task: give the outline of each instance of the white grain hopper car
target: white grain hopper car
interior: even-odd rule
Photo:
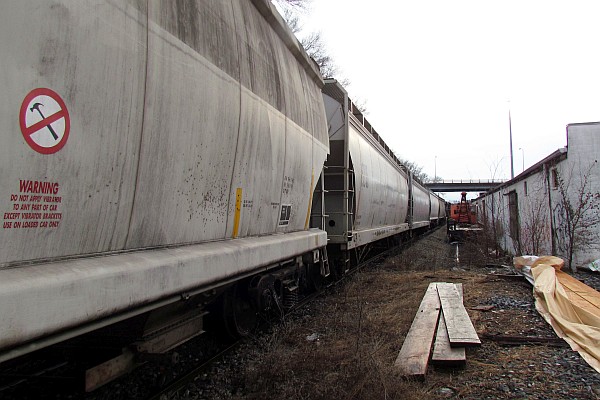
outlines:
[[[268,0],[142,1],[3,1],[0,19],[0,92],[0,128],[4,142],[0,148],[0,206],[4,220],[0,235],[0,362],[95,329],[165,306],[178,310],[201,294],[263,269],[316,262],[327,240],[326,231],[309,229],[312,194],[328,152],[327,129],[321,91],[322,77]]]
[[[359,260],[366,253],[365,247],[388,238],[393,243],[403,236],[409,236],[414,232],[437,224],[439,218],[443,218],[439,212],[439,202],[445,203],[413,178],[393,152],[349,98],[347,93],[337,81],[328,79],[323,90],[323,95],[327,116],[331,153],[326,162],[323,174],[324,180],[319,182],[315,195],[314,211],[320,210],[321,202],[325,204],[324,215],[313,214],[313,224],[327,230],[329,242],[329,258],[337,260],[336,266],[346,266]]]

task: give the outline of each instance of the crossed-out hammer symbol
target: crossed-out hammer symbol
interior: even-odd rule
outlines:
[[[46,118],[45,117],[39,107],[44,105],[42,103],[36,102],[38,103],[34,103],[30,109],[31,113],[35,110],[39,113],[42,119],[42,120]],[[46,126],[50,131],[52,135],[55,140],[58,140],[58,136],[52,127],[51,124],[46,125]]]

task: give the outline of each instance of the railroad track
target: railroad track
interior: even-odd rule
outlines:
[[[14,370],[0,373],[0,394],[11,389],[32,381],[35,379],[65,379],[61,376],[51,375],[58,370],[68,365],[67,361],[45,362],[35,365],[25,365],[24,367]]]
[[[222,359],[234,350],[238,348],[241,342],[239,340],[219,352],[209,359],[200,364],[174,380],[168,383],[158,391],[148,397],[148,400],[160,400],[171,397],[188,384],[193,381],[202,373],[208,369],[214,363]]]

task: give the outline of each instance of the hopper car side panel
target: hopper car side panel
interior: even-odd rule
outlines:
[[[289,53],[274,32],[266,29],[264,25],[256,23],[257,18],[247,18],[256,10],[248,3],[240,3],[242,8],[240,12],[243,19],[239,24],[245,31],[244,44],[240,49],[255,49],[248,56],[248,63],[242,63],[248,67],[242,70],[242,76],[250,76],[248,87],[257,88],[263,98],[269,99],[270,107],[255,102],[267,103],[250,91],[242,91],[242,102],[250,105],[242,108],[242,118],[259,125],[241,131],[236,157],[239,161],[235,169],[231,197],[236,194],[232,192],[243,186],[254,192],[245,194],[238,236],[261,234],[267,231],[287,232],[304,229],[308,226],[307,220],[312,192],[328,151],[324,127],[326,123],[323,114],[322,103],[312,104],[315,98],[320,98],[320,88],[312,82],[310,77]],[[234,204],[230,202],[229,214],[234,215]],[[270,64],[264,63],[270,56],[277,61]],[[234,232],[230,223],[228,235]],[[262,70],[262,74],[251,73],[256,70]],[[291,117],[283,118],[282,112]],[[248,179],[255,184],[247,185]],[[249,161],[248,155],[256,157]]]
[[[430,225],[429,217],[430,211],[430,198],[428,190],[413,180],[412,183],[412,222],[411,229],[415,229]]]
[[[260,15],[250,4],[234,2],[238,8],[222,2],[211,2],[211,7],[198,6],[199,17],[211,22],[189,21],[200,29],[195,36],[187,33],[181,38],[170,35],[182,31],[172,26],[172,20],[185,21],[190,10],[173,7],[167,2],[163,2],[154,10],[157,32],[150,35],[149,77],[145,128],[137,195],[149,200],[135,203],[132,221],[131,247],[157,246],[165,243],[184,243],[304,229],[311,189],[313,136],[305,131],[314,127],[307,113],[298,114],[293,106],[305,100],[301,74],[296,63],[283,62],[287,58],[295,59],[282,46],[274,32],[258,22]],[[200,39],[210,37],[212,32],[219,32],[220,49],[215,49]],[[247,76],[249,88],[257,91],[255,96],[237,81]],[[289,217],[279,224],[283,206],[287,207]],[[322,145],[317,159],[324,160],[327,150]],[[230,25],[247,27],[236,37],[236,28]],[[177,136],[166,135],[162,132],[180,132]],[[184,115],[188,118],[169,118],[170,115]],[[236,218],[236,208],[241,201],[241,210]],[[286,78],[288,83],[282,84],[280,76]],[[238,57],[237,48],[245,49]],[[318,90],[318,86],[313,83],[312,90]]]
[[[4,142],[0,148],[0,209],[3,215],[17,206],[19,227],[0,228],[0,267],[29,260],[124,249],[134,193],[143,120],[147,30],[145,3],[125,2],[116,7],[107,3],[94,6],[90,1],[75,5],[67,2],[12,1],[3,3],[0,30],[1,37],[13,39],[0,41],[0,70],[3,76],[0,82],[0,128]],[[63,98],[70,116],[70,135],[63,149],[51,155],[37,153],[25,141],[19,126],[19,108],[26,95],[35,88],[50,88]],[[39,206],[55,206],[58,227],[39,227],[44,220],[42,210],[35,210]],[[22,185],[27,182],[53,184],[57,190],[53,193]],[[52,142],[51,131],[42,128],[37,134]],[[38,196],[52,196],[55,201],[47,202]],[[36,117],[36,113],[26,108],[26,115]]]
[[[150,10],[145,10],[145,3],[132,1],[119,4],[82,2],[74,6],[67,2],[52,7],[18,2],[5,6],[4,36],[28,37],[27,51],[14,48],[17,41],[3,41],[1,53],[15,55],[2,58],[2,73],[19,78],[5,80],[1,123],[7,137],[2,150],[3,172],[0,185],[3,213],[13,211],[13,205],[30,207],[29,201],[11,202],[11,196],[28,195],[21,182],[55,183],[59,223],[56,229],[0,229],[0,238],[6,245],[0,256],[0,267],[31,260],[232,238],[237,188],[242,188],[244,205],[238,236],[278,232],[282,201],[292,206],[293,215],[285,231],[304,229],[309,200],[328,148],[321,100],[299,113],[297,105],[320,98],[318,85],[249,2],[189,2],[186,10],[168,2],[150,3]],[[64,98],[71,117],[71,134],[65,148],[53,155],[38,155],[23,140],[18,123],[19,105],[29,90],[37,87],[50,87]],[[251,19],[261,30],[248,33],[262,45],[250,45],[243,27]],[[298,159],[284,166],[287,149],[299,149]],[[277,94],[271,77],[280,75],[285,82]],[[269,60],[261,50],[267,45],[277,57]],[[27,168],[9,168],[17,160],[26,160]],[[280,171],[266,177],[262,172]],[[212,42],[218,32],[218,47]]]
[[[408,226],[405,222],[408,205],[408,189],[407,182],[400,170],[392,165],[380,152],[374,143],[370,142],[365,135],[359,133],[359,129],[351,124],[349,132],[350,136],[350,155],[354,169],[355,189],[356,202],[354,223],[352,230],[353,239],[348,248],[350,248],[363,245],[408,230]]]
[[[430,215],[430,222],[433,227],[444,221],[446,217],[446,204],[445,200],[433,192],[430,192],[430,204],[431,208]]]
[[[430,201],[430,221],[436,221],[439,217],[439,198],[432,192],[429,193]]]
[[[132,212],[130,233],[127,248],[158,246],[168,243],[187,243],[202,240],[224,239],[229,216],[226,211],[230,200],[230,187],[235,161],[235,150],[239,133],[240,98],[239,69],[234,60],[237,47],[236,38],[230,25],[235,20],[230,7],[215,5],[197,10],[181,10],[169,7],[167,2],[156,2],[149,9],[149,39],[146,98],[143,138],[140,148],[140,164],[136,187],[136,197]],[[188,30],[178,29],[177,23],[198,24],[192,17],[192,11],[202,12],[196,16],[206,19],[194,36]],[[219,39],[223,54],[220,59],[207,40],[208,28],[220,34]],[[220,60],[220,65],[215,65],[210,59]]]
[[[236,166],[230,193],[231,198],[236,198],[238,187],[241,191],[242,199],[237,235],[241,237],[254,235],[267,231],[276,231],[278,224],[281,193],[286,151],[286,136],[281,134],[286,128],[286,119],[274,110],[264,106],[263,101],[245,89],[242,96],[242,111],[241,124],[247,128],[240,131],[235,158],[239,161]],[[235,202],[230,202],[228,214],[235,216]],[[233,224],[229,224],[226,235],[232,238],[234,228]],[[263,133],[260,140],[251,133],[255,131]]]
[[[445,200],[440,197],[439,200],[439,211],[440,209],[439,215],[441,220],[442,220],[446,219],[447,215],[446,210],[446,204]]]

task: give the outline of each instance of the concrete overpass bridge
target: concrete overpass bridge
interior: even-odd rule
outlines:
[[[486,179],[476,180],[452,179],[454,180],[444,180],[435,182],[425,183],[426,187],[435,192],[484,192],[507,181],[505,180]]]

